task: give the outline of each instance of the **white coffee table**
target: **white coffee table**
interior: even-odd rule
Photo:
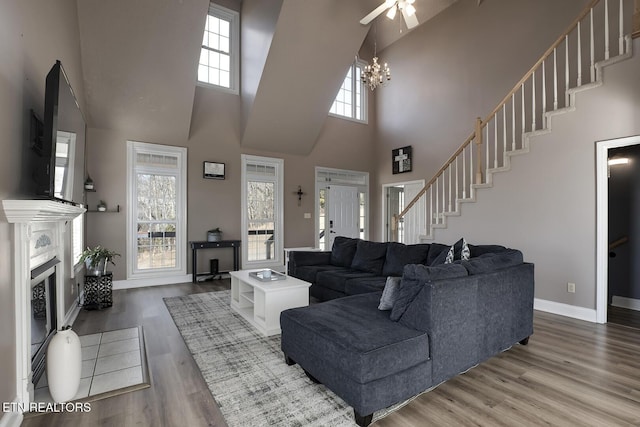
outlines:
[[[230,271],[231,281],[231,308],[242,316],[257,329],[266,336],[280,334],[280,313],[284,310],[291,308],[309,306],[309,288],[311,284],[302,280],[288,276],[283,280],[263,282],[249,275],[248,273],[261,270]]]

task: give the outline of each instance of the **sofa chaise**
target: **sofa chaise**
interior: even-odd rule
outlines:
[[[465,260],[436,265],[410,264],[404,266],[402,277],[394,292],[390,292],[392,281],[382,291],[364,292],[305,307],[283,311],[281,315],[281,347],[288,364],[298,363],[313,381],[323,384],[353,407],[357,425],[366,426],[372,421],[373,413],[428,390],[518,343],[526,344],[533,330],[534,265],[523,262],[521,251],[504,249],[496,253],[487,253]],[[381,301],[392,298],[391,310],[381,310]],[[318,275],[332,270],[318,268]],[[348,270],[339,269],[342,278]]]

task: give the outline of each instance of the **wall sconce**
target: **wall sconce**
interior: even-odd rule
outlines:
[[[306,193],[303,192],[301,186],[298,186],[298,190],[295,192],[293,193],[296,194],[298,197],[298,206],[302,206],[301,205],[302,196],[306,194]]]

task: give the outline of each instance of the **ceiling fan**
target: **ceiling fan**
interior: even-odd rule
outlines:
[[[409,29],[416,27],[419,23],[415,14],[416,10],[413,4],[416,0],[387,0],[362,19],[360,21],[361,25],[366,25],[373,21],[377,17],[387,10],[386,16],[393,20],[398,10],[402,13],[406,24]]]

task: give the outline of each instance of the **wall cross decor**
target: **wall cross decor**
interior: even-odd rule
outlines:
[[[412,148],[413,147],[409,146],[404,147],[392,150],[392,173],[395,174],[408,172],[412,172]]]

